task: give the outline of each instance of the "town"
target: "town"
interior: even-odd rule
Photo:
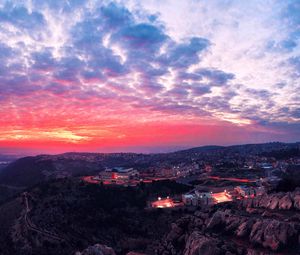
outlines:
[[[153,208],[195,207],[210,206],[220,203],[224,203],[262,195],[275,189],[282,179],[283,175],[289,172],[300,171],[300,157],[292,157],[287,160],[277,160],[273,157],[257,156],[251,156],[240,159],[231,157],[217,160],[214,163],[203,161],[192,160],[192,163],[181,163],[171,166],[153,167],[139,171],[132,167],[122,167],[118,166],[104,169],[98,175],[81,177],[83,181],[91,184],[106,185],[136,186],[143,182],[144,184],[166,180],[170,180],[190,186],[190,190],[186,193],[179,195],[170,194],[166,197],[159,196],[149,201],[149,206]]]

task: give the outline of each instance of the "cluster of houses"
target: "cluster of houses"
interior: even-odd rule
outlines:
[[[103,171],[99,173],[99,175],[94,177],[94,180],[96,180],[113,183],[124,182],[126,182],[131,180],[135,180],[139,179],[139,173],[136,169],[132,168],[116,167],[112,168],[108,168]]]
[[[245,186],[238,186],[234,188],[231,192],[229,192],[225,190],[224,191],[215,193],[211,192],[202,192],[196,189],[193,190],[187,193],[182,195],[182,201],[184,205],[189,206],[210,206],[219,203],[227,202],[231,201],[235,199],[255,197],[264,194],[265,190],[266,189],[262,186],[255,187],[253,186],[249,186],[243,185]]]
[[[266,189],[262,186],[257,187],[247,186],[243,185],[245,186],[238,186],[234,188],[235,194],[238,197],[244,198],[260,196],[260,195],[264,194],[265,190]]]

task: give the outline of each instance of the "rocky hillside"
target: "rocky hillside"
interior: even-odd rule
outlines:
[[[300,210],[299,205],[300,189],[294,192],[286,193],[275,193],[222,206],[218,206],[209,210],[197,210],[194,214],[185,216],[172,224],[172,229],[164,238],[157,250],[157,254],[172,255],[178,254],[189,255],[216,255],[243,254],[252,255],[287,254],[300,254]]]
[[[159,194],[166,196],[170,194],[186,192],[187,187],[171,182],[147,184],[129,188],[92,185],[82,182],[78,179],[71,178],[46,182],[25,192],[19,197],[0,207],[0,222],[5,229],[1,234],[0,243],[1,255],[29,255],[33,254],[46,255],[68,254],[85,255],[124,255],[131,254],[164,255],[228,255],[232,254],[247,255],[261,255],[300,254],[300,209],[299,205],[300,189],[290,192],[278,192],[225,204],[221,204],[208,208],[176,208],[167,210],[145,209],[148,199]]]
[[[259,197],[225,205],[219,205],[214,208],[197,210],[193,213],[185,212],[181,218],[171,224],[171,230],[167,233],[159,244],[155,248],[154,254],[161,255],[231,255],[235,254],[244,255],[265,255],[300,254],[300,209],[299,205],[300,189],[293,192],[283,193],[275,193]],[[96,245],[91,247],[78,254],[96,254],[100,255],[105,254],[114,255],[114,251],[109,248],[105,249],[103,245]]]

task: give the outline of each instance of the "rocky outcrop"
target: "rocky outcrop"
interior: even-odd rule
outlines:
[[[253,198],[244,199],[238,203],[243,207],[246,208],[264,208],[272,210],[300,210],[300,191],[299,189],[293,192],[289,192],[285,193],[281,192],[270,194],[264,194],[260,196]]]
[[[196,211],[193,215],[184,218],[173,224],[171,230],[164,240],[161,247],[156,254],[161,255],[197,255],[214,254],[227,255],[234,254],[263,255],[278,254],[298,254],[297,251],[300,251],[300,214],[294,211],[289,213],[288,210],[294,210],[296,199],[300,199],[300,194],[290,193],[279,193],[255,198],[251,201],[251,205],[256,205],[258,208],[244,207],[248,204],[242,201],[226,206],[214,208],[207,212]]]
[[[100,244],[96,244],[92,246],[89,246],[88,248],[81,252],[76,252],[75,255],[116,255],[113,249],[112,248],[105,245]]]
[[[196,231],[191,234],[188,239],[186,243],[186,246],[183,254],[186,255],[220,255],[221,253],[221,249],[217,247],[218,241],[218,240],[213,238],[204,236],[204,235],[199,232]]]
[[[300,210],[300,194],[295,194],[295,196],[293,198],[294,204],[294,208],[295,208],[299,210]]]
[[[278,205],[279,209],[288,210],[292,208],[293,202],[292,198],[291,197],[290,193],[288,193],[285,195],[279,200]]]
[[[223,223],[224,219],[224,213],[220,211],[217,211],[208,221],[207,228],[210,229],[214,229],[218,227]]]
[[[255,220],[253,219],[248,219],[250,220],[246,220],[241,223],[237,228],[235,232],[235,233],[237,237],[245,237],[249,236],[253,226],[255,222]]]
[[[129,252],[125,255],[145,255],[147,254],[136,252]]]

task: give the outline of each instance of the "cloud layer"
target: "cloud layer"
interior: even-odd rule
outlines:
[[[300,138],[300,107],[299,103],[300,61],[300,5],[295,1],[229,1],[125,1],[47,1],[34,0],[30,1],[6,1],[0,5],[0,146],[60,146],[63,150],[74,147],[95,150],[105,150],[110,147],[185,146],[216,143],[221,144],[275,140],[292,141]]]

